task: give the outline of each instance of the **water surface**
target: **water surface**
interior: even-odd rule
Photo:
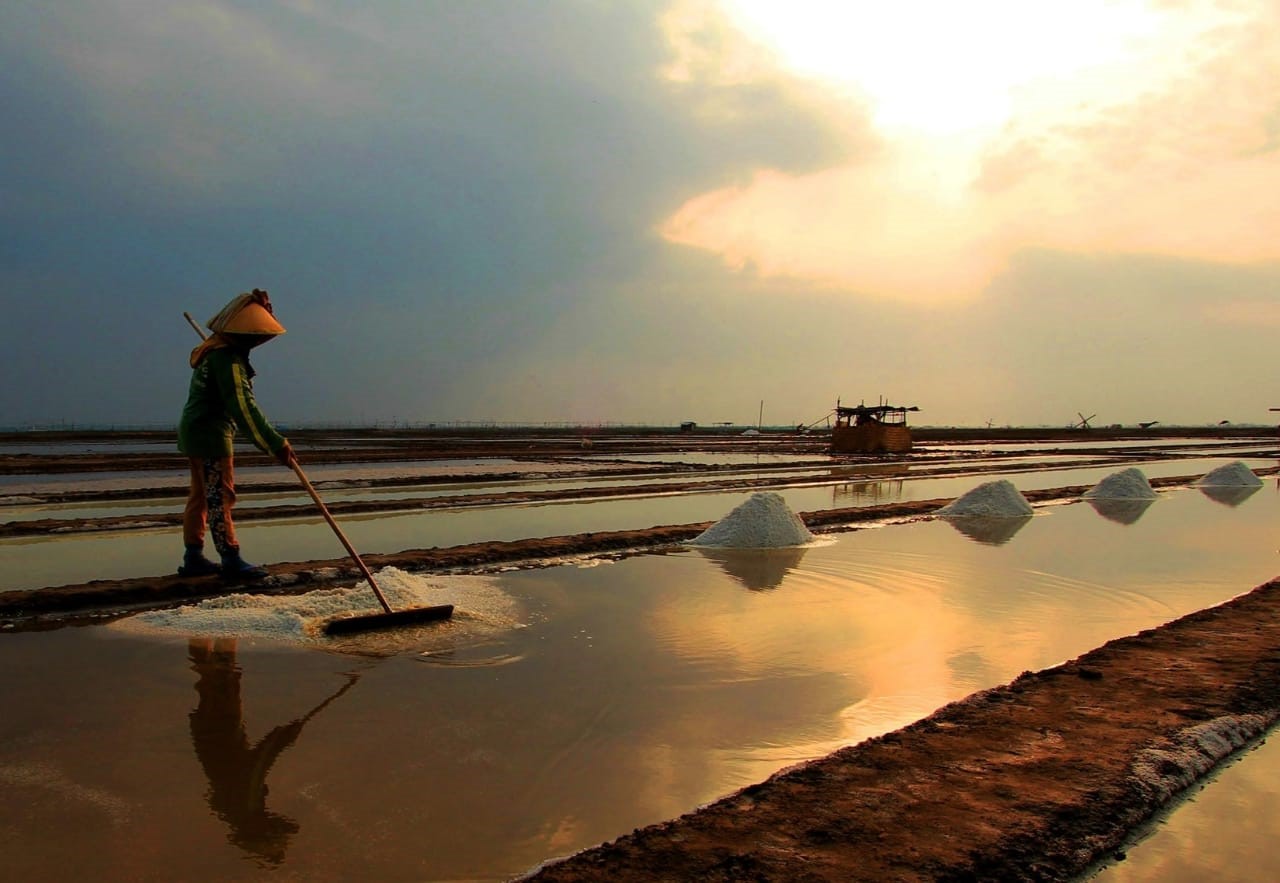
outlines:
[[[233,644],[179,633],[149,638],[109,626],[1,636],[0,729],[0,846],[13,879],[256,879],[267,869],[289,879],[494,880],[705,803],[787,765],[917,720],[943,704],[1243,592],[1276,575],[1280,510],[1271,491],[1226,506],[1193,488],[1167,492],[1128,523],[1105,517],[1085,502],[1051,507],[996,536],[941,520],[840,533],[814,546],[768,552],[685,551],[637,556],[616,563],[515,572],[495,578],[520,611],[515,628],[476,630],[463,592],[457,622],[418,635],[377,641],[363,655],[241,638]]]

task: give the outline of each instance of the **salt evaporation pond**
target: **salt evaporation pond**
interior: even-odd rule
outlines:
[[[342,528],[361,553],[378,553],[491,540],[505,540],[717,520],[747,496],[741,492],[714,492],[551,504],[481,507],[470,509],[341,517]],[[7,566],[0,568],[0,591],[172,572],[181,551],[176,527],[163,529],[0,540],[0,555]],[[273,562],[342,557],[343,552],[327,525],[319,517],[265,522],[245,522],[237,527],[248,560]],[[778,489],[791,509],[798,512],[856,504],[948,498],[973,489],[972,475],[876,482],[888,492],[850,496],[841,491],[844,484]],[[1112,469],[1086,468],[1019,472],[1014,477],[1024,490],[1096,483]],[[1154,477],[1192,475],[1225,462],[1213,459],[1148,464],[1146,473]],[[1239,494],[1224,495],[1223,505],[1237,505]],[[1274,465],[1274,461],[1258,461],[1258,468]]]
[[[491,585],[520,608],[522,625],[436,644],[408,642],[389,653],[327,652],[255,637],[137,634],[114,627],[0,635],[0,704],[0,777],[7,799],[0,807],[7,873],[15,879],[248,879],[270,874],[295,879],[506,879],[541,862],[691,809],[790,764],[901,726],[947,702],[1227,598],[1273,577],[1280,514],[1269,495],[1256,495],[1231,509],[1186,488],[1168,493],[1135,524],[1120,526],[1081,504],[1049,507],[1002,546],[978,543],[936,520],[835,534],[825,543],[774,550],[768,590],[752,590],[762,577],[700,549],[498,575]],[[1280,834],[1274,820],[1258,836]]]

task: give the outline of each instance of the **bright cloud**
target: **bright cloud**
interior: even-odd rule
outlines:
[[[846,113],[867,113],[882,142],[877,154],[805,175],[759,169],[748,182],[692,197],[661,226],[666,240],[717,253],[730,267],[882,296],[935,301],[976,296],[1021,248],[1149,254],[1235,263],[1279,260],[1280,150],[1276,150],[1276,95],[1280,85],[1280,15],[1271,4],[1096,2],[1058,4],[1045,15],[1044,4],[993,2],[982,4],[773,4],[742,1],[726,3],[728,17],[752,39],[769,47],[781,68],[827,81],[849,97]],[[725,49],[742,75],[741,50]]]

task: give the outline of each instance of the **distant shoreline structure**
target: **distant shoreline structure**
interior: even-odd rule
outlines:
[[[741,435],[749,429],[764,435],[830,435],[830,427],[819,426],[800,430],[794,425],[759,425],[744,423],[693,424],[692,429],[682,429],[683,420],[666,423],[591,422],[551,421],[394,421],[363,422],[319,421],[312,423],[279,423],[282,431],[299,433],[365,432],[374,433],[444,433],[484,431],[488,432],[621,433],[694,433],[702,435]],[[1045,424],[991,426],[915,424],[911,429],[918,439],[924,441],[954,434],[970,437],[995,438],[1026,434],[1046,434],[1071,438],[1107,437],[1119,434],[1153,437],[1165,437],[1189,434],[1230,436],[1243,433],[1274,432],[1277,424],[1257,422],[1237,423],[1166,424],[1144,427],[1139,424],[1112,424],[1084,429]],[[174,424],[124,423],[112,424],[53,422],[22,425],[0,426],[0,438],[111,436],[128,434],[157,436],[177,432]]]

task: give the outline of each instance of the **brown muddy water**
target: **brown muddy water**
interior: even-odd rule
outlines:
[[[1045,507],[1032,517],[986,528],[937,520],[835,534],[810,547],[769,552],[684,550],[603,563],[440,580],[460,608],[454,623],[343,646],[255,637],[217,639],[203,619],[198,629],[139,632],[123,624],[0,635],[0,784],[0,852],[9,879],[495,880],[698,806],[793,763],[917,720],[947,702],[1078,655],[1105,642],[1227,599],[1277,575],[1280,515],[1271,483],[1254,493],[1220,501],[1193,487],[1162,492],[1149,506],[1107,513],[1086,502]],[[1255,831],[1230,831],[1239,851],[1280,828],[1260,818]],[[1202,878],[1223,873],[1232,851],[1220,850],[1220,867],[1201,868]],[[1200,838],[1188,849],[1203,858],[1215,852]]]

